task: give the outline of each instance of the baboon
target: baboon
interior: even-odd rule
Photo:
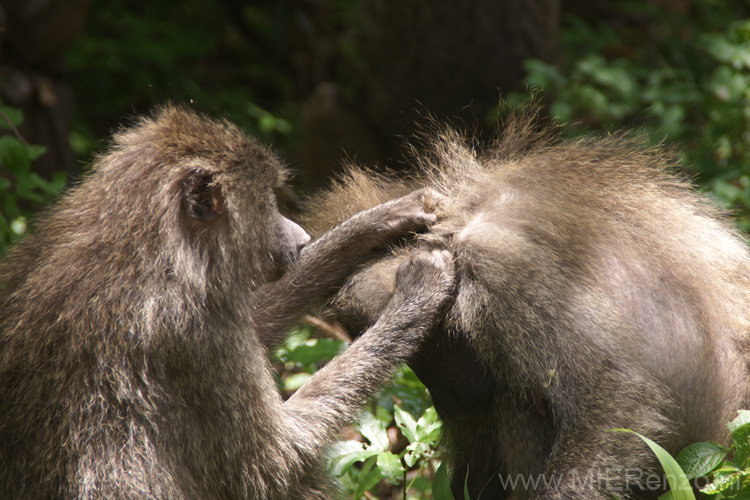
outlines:
[[[444,423],[444,445],[457,498],[462,498],[465,480],[472,498],[575,498],[655,498],[664,488],[653,454],[634,435],[607,431],[625,427],[656,440],[674,454],[690,442],[706,440],[728,442],[726,424],[750,403],[748,381],[748,321],[750,317],[750,258],[745,243],[722,215],[677,172],[679,167],[666,147],[647,147],[639,137],[626,134],[563,141],[555,129],[541,125],[532,112],[511,117],[497,140],[484,148],[457,132],[443,129],[432,134],[428,147],[413,154],[419,171],[407,181],[353,168],[327,191],[310,199],[304,226],[314,234],[353,213],[421,187],[430,187],[443,195],[439,222],[423,235],[357,272],[330,303],[329,313],[354,333],[373,323],[393,288],[392,271],[413,252],[439,245],[454,255],[457,296],[411,364],[430,390]]]
[[[0,271],[0,499],[330,499],[330,487],[318,463],[322,451],[405,359],[418,348],[434,317],[449,297],[453,281],[450,254],[439,249],[417,255],[396,271],[396,293],[375,325],[285,402],[281,400],[266,353],[307,305],[325,298],[364,260],[384,246],[435,221],[431,208],[438,200],[426,189],[356,215],[307,246],[307,233],[277,212],[274,190],[284,182],[285,171],[270,151],[225,121],[215,121],[180,106],[168,105],[115,135],[110,151],[97,159],[90,174],[38,221],[38,230],[9,251]]]

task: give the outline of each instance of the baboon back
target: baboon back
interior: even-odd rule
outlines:
[[[515,120],[496,143],[479,152],[453,131],[435,137],[432,150],[416,155],[422,173],[408,182],[354,169],[325,194],[310,201],[308,226],[314,233],[352,211],[420,186],[430,186],[446,197],[439,211],[440,222],[415,242],[372,264],[353,277],[332,303],[332,314],[355,332],[370,323],[390,293],[389,270],[416,248],[445,245],[454,253],[458,285],[457,300],[412,364],[429,388],[445,424],[445,447],[453,466],[454,487],[460,493],[467,470],[472,498],[486,486],[483,498],[567,497],[654,496],[659,492],[646,488],[645,477],[656,465],[650,453],[635,437],[606,431],[626,427],[657,440],[673,454],[694,440],[727,441],[726,423],[748,402],[747,326],[750,315],[750,262],[747,246],[715,208],[674,172],[669,151],[645,146],[640,139],[626,136],[560,142],[524,119]],[[522,477],[533,481],[526,484],[508,482]],[[589,482],[609,478],[604,486]]]

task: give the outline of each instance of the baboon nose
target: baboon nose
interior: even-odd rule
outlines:
[[[302,230],[302,234],[297,244],[297,250],[300,251],[310,242],[311,238],[304,230]]]

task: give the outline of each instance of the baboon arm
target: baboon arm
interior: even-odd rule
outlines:
[[[453,268],[450,254],[445,250],[417,253],[397,270],[397,287],[396,292],[378,321],[357,339],[348,350],[334,359],[315,375],[284,404],[286,421],[290,428],[288,435],[296,437],[293,446],[306,455],[315,456],[322,452],[340,432],[341,428],[354,420],[363,407],[378,390],[390,382],[394,370],[416,352],[448,300],[453,287]]]
[[[314,242],[303,249],[298,260],[280,280],[263,286],[254,293],[252,315],[255,331],[261,341],[269,350],[281,341],[288,330],[314,301],[323,301],[360,266],[388,245],[411,233],[423,230],[436,221],[436,216],[428,212],[436,202],[437,196],[432,190],[422,189],[400,198],[359,213],[326,233]]]

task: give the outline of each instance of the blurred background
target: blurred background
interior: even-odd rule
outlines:
[[[750,201],[750,1],[746,0],[402,0],[192,0],[172,1],[124,0],[0,0],[0,141],[0,248],[28,229],[28,217],[54,193],[80,175],[111,132],[137,114],[166,101],[184,102],[212,115],[227,116],[249,132],[274,145],[296,173],[295,190],[309,191],[324,185],[345,159],[391,169],[409,169],[403,153],[405,140],[430,116],[451,122],[486,140],[496,131],[501,96],[510,107],[524,102],[535,88],[553,119],[567,124],[566,134],[636,128],[657,141],[677,144],[692,175],[736,213],[743,229],[750,229],[746,211]]]
[[[0,251],[32,229],[34,213],[81,176],[110,133],[160,102],[180,102],[215,116],[225,116],[273,146],[296,173],[290,199],[325,185],[346,160],[407,173],[410,167],[403,144],[430,117],[462,127],[481,140],[493,137],[506,109],[524,105],[534,91],[552,120],[565,124],[564,135],[605,133],[625,128],[638,130],[655,142],[674,144],[684,160],[685,171],[734,216],[741,229],[750,231],[750,0],[727,0],[199,0],[0,0]],[[407,369],[372,409],[375,419],[364,420],[366,441],[397,457],[400,467],[377,454],[337,462],[342,484],[356,498],[429,498],[437,422],[423,387]],[[276,356],[282,390],[293,392],[320,363],[343,348],[339,340],[314,338],[309,327],[302,327]]]

